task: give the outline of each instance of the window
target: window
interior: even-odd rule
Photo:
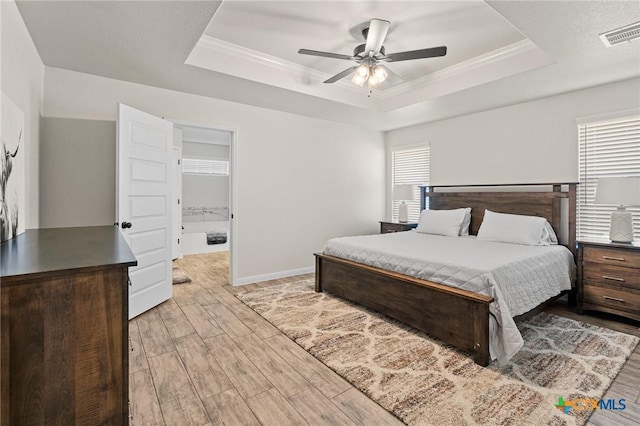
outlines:
[[[429,181],[429,171],[430,151],[428,146],[424,147],[405,149],[400,149],[392,151],[392,187],[399,184],[410,184],[415,185],[414,192],[414,200],[406,202],[408,206],[408,218],[410,222],[417,222],[419,217],[420,211],[419,190],[418,185],[428,185]],[[392,200],[392,220],[398,220],[398,207],[401,201]]]
[[[195,158],[182,158],[182,169],[184,174],[206,175],[221,176],[228,176],[229,172],[229,162],[224,160],[218,160]]]
[[[594,201],[598,178],[605,177],[640,176],[640,115],[598,121],[579,125],[579,176],[577,218],[577,237],[608,237],[610,226],[610,214],[616,207],[605,205],[595,205]],[[634,231],[636,235],[640,235],[640,207],[626,208],[634,214]]]

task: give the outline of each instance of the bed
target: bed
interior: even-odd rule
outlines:
[[[385,260],[379,265],[374,262],[362,263],[356,255],[350,259],[336,251],[336,255],[322,253],[316,254],[316,291],[326,291],[362,305],[389,316],[427,333],[470,354],[476,363],[485,366],[491,362],[490,348],[494,330],[490,334],[491,317],[496,317],[496,306],[500,307],[502,301],[495,298],[495,294],[478,292],[476,287],[458,288],[443,284],[412,276],[405,270],[391,266],[393,270],[386,270],[389,266]],[[470,235],[477,235],[486,208],[496,212],[545,217],[558,236],[564,238],[564,245],[575,258],[575,210],[576,183],[557,183],[553,184],[508,185],[465,185],[463,190],[461,186],[433,186],[421,188],[421,199],[423,208],[428,201],[430,210],[442,210],[471,207]],[[398,241],[409,236],[412,230],[402,237],[393,237]],[[510,321],[497,318],[501,326]],[[510,339],[508,331],[502,338]]]

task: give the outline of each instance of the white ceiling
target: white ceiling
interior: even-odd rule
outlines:
[[[254,2],[224,2],[218,9],[202,37],[187,59],[188,64],[223,73],[375,111],[389,111],[552,63],[549,57],[483,1],[467,1],[391,2],[302,2],[280,1]],[[369,96],[369,88],[361,88],[351,83],[350,76],[332,85],[321,82],[353,66],[355,62],[297,54],[300,47],[351,55],[355,47],[363,43],[362,29],[367,28],[372,17],[382,18],[392,23],[384,44],[388,53],[407,51],[446,45],[449,53],[444,57],[389,63],[388,67],[402,78],[395,82],[390,78]]]
[[[640,76],[640,41],[605,48],[597,34],[640,20],[640,2],[636,1],[340,1],[235,1],[216,2],[188,1],[48,1],[18,1],[18,6],[45,65],[337,121],[352,123],[384,130],[441,119]],[[385,45],[387,53],[447,45],[448,56],[386,64],[404,79],[402,83],[387,85],[371,93],[350,83],[349,77],[333,85],[322,84],[325,79],[353,65],[347,61],[296,54],[299,47],[351,55],[354,47],[364,42],[360,33],[372,17],[392,21]]]
[[[332,3],[323,2],[301,3],[268,1],[260,3],[238,2],[226,2],[221,5],[205,31],[205,35],[334,75],[351,65],[347,62],[297,54],[298,49],[302,47],[351,55],[355,46],[366,43],[361,31],[368,26],[372,16],[391,21],[384,45],[388,53],[445,45],[449,47],[449,55],[439,58],[393,63],[393,69],[408,81],[443,69],[525,39],[522,34],[482,1],[426,2],[387,2],[374,4],[354,2]]]

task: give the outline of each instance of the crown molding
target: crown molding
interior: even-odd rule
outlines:
[[[390,88],[382,92],[380,97],[384,99],[428,86],[434,84],[440,84],[446,80],[476,72],[502,61],[539,49],[535,44],[528,39],[525,39],[520,41],[470,59],[446,68],[403,83]]]
[[[261,52],[206,35],[203,35],[197,45],[209,49],[214,52],[229,55],[244,60],[252,62],[259,66],[263,66],[268,67],[294,75],[305,75],[315,81],[325,81],[333,75],[307,67]],[[335,86],[342,87],[347,89],[354,90],[354,85],[343,80],[332,84]]]
[[[386,89],[374,89],[372,97],[366,96],[367,90],[352,84],[347,78],[330,85],[320,83],[332,76],[330,74],[222,40],[204,34],[194,48],[185,63],[191,65],[256,81],[266,84],[331,100],[374,111],[390,111],[503,78],[551,63],[550,58],[530,40],[525,39],[443,69],[397,85]],[[393,62],[384,64],[392,68]]]

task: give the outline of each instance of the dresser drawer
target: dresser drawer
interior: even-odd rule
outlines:
[[[583,278],[585,281],[597,283],[604,285],[610,285],[627,287],[640,289],[640,269],[597,263],[585,263],[583,265]]]
[[[583,262],[593,262],[603,264],[634,268],[640,268],[640,252],[621,249],[594,247],[588,246],[583,248]]]
[[[637,314],[640,309],[640,291],[636,291],[627,289],[617,289],[592,285],[588,282],[584,282],[583,293],[584,302],[590,304],[598,305],[615,309],[626,311]]]

